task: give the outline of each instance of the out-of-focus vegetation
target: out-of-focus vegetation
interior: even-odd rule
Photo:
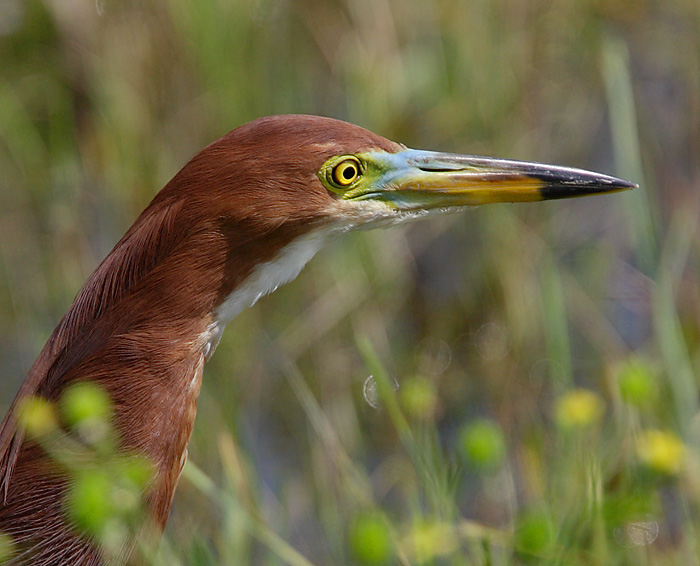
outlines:
[[[63,505],[63,510],[68,521],[86,537],[99,542],[107,560],[118,560],[124,547],[130,548],[136,533],[142,533],[144,541],[135,548],[150,558],[152,545],[147,544],[147,532],[153,532],[147,515],[145,497],[152,482],[153,466],[143,455],[125,450],[122,446],[117,432],[112,425],[112,403],[107,393],[97,385],[85,381],[70,386],[61,398],[59,406],[41,397],[31,396],[24,399],[18,408],[19,425],[27,436],[40,445],[49,456],[53,471],[68,479]],[[3,533],[0,539],[0,559],[5,553],[12,555],[14,550],[12,538]]]
[[[354,122],[413,147],[496,155],[591,168],[640,182],[639,191],[565,202],[487,207],[403,229],[352,235],[324,250],[297,279],[234,320],[208,367],[189,459],[166,534],[163,564],[697,564],[700,553],[700,415],[698,403],[700,360],[700,5],[697,1],[473,0],[333,0],[2,0],[0,8],[0,402],[6,409],[31,363],[81,284],[161,186],[201,147],[238,125],[261,115],[291,112],[325,114]]]

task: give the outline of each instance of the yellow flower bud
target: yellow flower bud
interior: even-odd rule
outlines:
[[[20,426],[24,428],[28,436],[35,438],[40,438],[56,430],[58,426],[55,410],[53,405],[50,401],[38,396],[31,396],[24,399],[20,402],[18,416]]]
[[[555,408],[555,418],[558,425],[564,429],[578,429],[587,427],[592,425],[599,421],[602,416],[604,409],[604,402],[597,394],[591,391],[582,389],[576,389],[567,393],[558,399]]]
[[[678,473],[682,467],[685,456],[685,446],[681,439],[673,433],[656,430],[648,430],[642,432],[638,438],[637,447],[637,454],[641,462],[653,470],[662,473],[670,475]]]

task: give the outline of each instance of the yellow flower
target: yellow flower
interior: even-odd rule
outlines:
[[[410,547],[417,562],[421,563],[434,560],[437,557],[445,555],[455,551],[458,545],[458,541],[456,533],[450,524],[438,522],[439,523],[425,523],[417,526],[411,534]]]
[[[576,389],[567,393],[558,399],[555,408],[555,418],[558,425],[564,429],[575,429],[588,427],[597,422],[602,416],[604,409],[604,402],[598,395],[588,390],[580,389]]]
[[[53,404],[49,401],[39,396],[31,396],[21,400],[19,408],[19,423],[30,437],[35,438],[40,438],[58,429],[58,424]]]
[[[685,456],[685,446],[681,439],[673,433],[656,430],[648,430],[642,432],[639,437],[637,443],[637,455],[644,464],[655,471],[662,473],[671,475],[679,472],[682,466]]]
[[[11,558],[15,551],[16,550],[14,544],[13,540],[11,536],[5,533],[0,531],[0,563],[4,563]]]
[[[416,419],[429,420],[433,418],[436,411],[438,399],[436,388],[433,382],[427,379],[418,377],[409,380],[403,384],[400,390],[400,399],[402,406],[408,415]]]

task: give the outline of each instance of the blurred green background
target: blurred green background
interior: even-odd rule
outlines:
[[[5,411],[34,358],[82,284],[160,187],[200,148],[244,122],[269,113],[314,113],[345,119],[412,147],[543,161],[592,169],[637,181],[638,191],[565,202],[492,206],[399,229],[351,235],[322,251],[297,279],[234,320],[206,371],[188,469],[179,489],[160,560],[170,564],[699,564],[700,548],[700,415],[698,403],[700,340],[700,4],[695,0],[332,0],[1,0],[0,13],[0,407]]]

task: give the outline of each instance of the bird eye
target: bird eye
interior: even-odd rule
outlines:
[[[337,185],[341,187],[345,187],[350,185],[357,180],[361,173],[359,162],[354,158],[349,158],[342,161],[335,166],[332,171],[332,181]]]

